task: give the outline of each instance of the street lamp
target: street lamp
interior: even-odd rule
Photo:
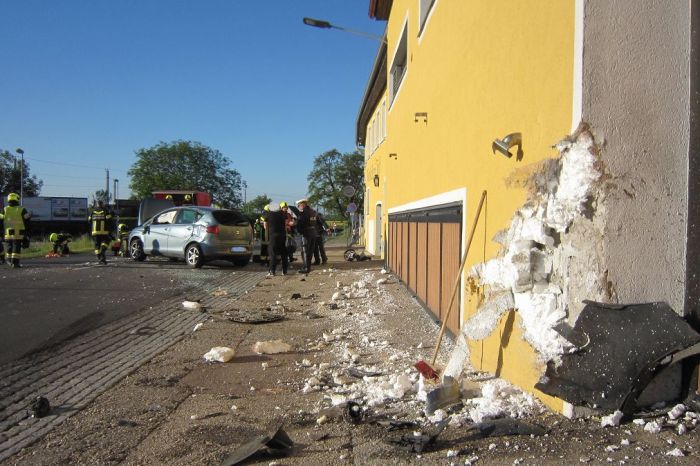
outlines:
[[[381,43],[386,43],[385,39],[379,36],[368,33],[361,31],[345,28],[340,26],[334,25],[327,21],[304,17],[302,22],[306,25],[319,28],[326,29],[337,29],[348,33],[357,35],[375,40]]]
[[[21,158],[20,171],[20,205],[23,205],[24,196],[23,195],[23,176],[24,160],[23,155],[24,157],[24,150],[20,148],[16,148],[16,153],[20,154]]]

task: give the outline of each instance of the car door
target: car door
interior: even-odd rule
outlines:
[[[195,224],[202,216],[202,213],[194,209],[183,208],[179,212],[175,219],[174,224],[170,227],[168,239],[168,250],[171,255],[180,257],[184,254],[184,250],[193,235]]]
[[[155,216],[153,220],[144,231],[144,253],[151,255],[166,255],[168,250],[167,246],[168,242],[169,231],[173,224],[178,212],[176,209],[165,211]]]

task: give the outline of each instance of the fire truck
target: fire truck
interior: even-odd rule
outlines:
[[[151,192],[154,199],[171,199],[175,206],[179,206],[187,204],[199,206],[212,206],[212,196],[208,192],[185,190],[163,190]]]

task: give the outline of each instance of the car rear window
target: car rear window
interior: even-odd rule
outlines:
[[[249,224],[248,220],[240,213],[236,211],[230,210],[217,210],[212,213],[215,220],[220,224],[230,226],[245,225]]]

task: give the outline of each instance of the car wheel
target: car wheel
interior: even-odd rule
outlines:
[[[185,260],[188,265],[194,268],[201,268],[204,262],[204,257],[202,253],[201,249],[198,244],[194,243],[189,245],[188,245],[185,251]]]
[[[133,260],[138,261],[144,261],[146,257],[143,249],[143,245],[138,238],[134,238],[130,243],[129,248],[130,255]]]
[[[232,259],[233,264],[237,266],[246,266],[250,261],[250,257],[248,256],[245,257]]]

